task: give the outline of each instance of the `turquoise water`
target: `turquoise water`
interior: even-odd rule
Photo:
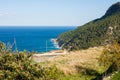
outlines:
[[[75,29],[75,27],[62,27],[64,26],[60,27],[61,26],[57,27],[59,26],[53,27],[27,27],[29,26],[25,27],[20,26],[18,27],[0,27],[0,41],[4,42],[7,45],[12,45],[14,51],[16,48],[20,51],[26,50],[31,51],[44,52],[46,51],[57,50],[58,48],[57,49],[53,43],[52,41],[51,43],[51,39],[56,38],[57,38],[58,35],[64,32]],[[14,44],[15,43],[17,44]]]

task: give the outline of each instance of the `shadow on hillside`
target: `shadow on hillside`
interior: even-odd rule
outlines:
[[[101,75],[95,70],[83,67],[76,65],[78,66],[75,66],[77,71],[79,72],[77,73],[82,73],[84,75],[96,76],[96,78],[91,80],[102,80],[102,75]]]

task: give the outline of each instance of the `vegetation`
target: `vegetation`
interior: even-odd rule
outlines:
[[[120,2],[119,2],[115,4],[114,4],[109,8],[104,16],[98,19],[92,21],[84,25],[79,27],[76,29],[72,31],[66,32],[58,36],[57,40],[59,45],[60,46],[64,49],[66,49],[70,51],[78,50],[83,49],[87,49],[91,47],[104,46],[105,46],[104,51],[103,50],[102,54],[98,60],[99,64],[99,66],[102,66],[103,68],[103,72],[99,73],[99,71],[92,72],[90,72],[95,74],[93,75],[97,77],[93,80],[102,80],[103,76],[107,76],[113,74],[115,75],[114,76],[110,76],[112,80],[119,80],[120,61],[120,44],[119,46],[120,40]],[[116,71],[119,73],[114,74]],[[91,69],[87,70],[90,71],[90,70]],[[85,72],[87,72],[86,69]]]
[[[30,56],[31,58],[31,54],[26,51],[25,52],[21,52],[17,51],[18,52],[13,52],[6,50],[6,49],[5,45],[4,46],[0,48],[1,49],[0,56],[0,80],[90,80],[95,78],[99,73],[96,69],[98,68],[93,69],[92,67],[88,67],[86,62],[84,65],[83,63],[77,64],[80,62],[77,62],[80,56],[78,56],[79,54],[74,53],[74,54],[70,54],[73,56],[69,57],[71,56],[69,55],[65,57],[69,60],[62,61],[60,60],[53,62],[48,62],[38,63],[31,61]],[[75,59],[76,58],[75,62],[71,61],[71,60]],[[0,45],[3,45],[4,43],[1,42]],[[74,59],[73,55],[75,54],[77,54],[74,56],[76,56]],[[92,66],[89,63],[87,64],[90,66]],[[95,59],[91,60],[95,62]],[[63,68],[68,68],[66,69],[66,70]],[[97,53],[96,57],[98,55]],[[83,66],[80,65],[83,64]],[[59,59],[58,57],[57,59]],[[75,72],[74,70],[75,68]],[[65,71],[67,70],[69,71]],[[57,65],[58,64],[60,65]],[[66,64],[66,67],[65,66]],[[75,67],[72,67],[73,66]]]
[[[87,48],[92,47],[98,46],[110,43],[108,42],[110,37],[109,38],[107,37],[112,35],[110,34],[113,34],[113,38],[117,41],[120,42],[120,2],[119,2],[115,4],[110,7],[104,16],[99,19],[94,20],[82,26],[81,26],[74,30],[69,32],[66,32],[58,36],[57,40],[60,47],[61,46],[63,49],[72,50],[87,49]]]
[[[113,77],[109,80],[120,80],[120,71],[118,72],[117,72],[113,75],[115,76],[111,76]]]
[[[13,52],[11,47],[10,46],[6,47],[6,45],[2,42],[0,42],[0,80],[102,80],[103,76],[107,76],[110,75],[111,79],[112,80],[119,80],[120,78],[120,44],[119,46],[120,40],[120,13],[120,2],[118,2],[110,7],[106,14],[101,18],[90,22],[82,26],[77,28],[76,30],[68,32],[61,34],[58,38],[58,43],[63,49],[72,50],[86,49],[88,48],[90,49],[86,50],[68,52],[72,54],[70,54],[53,58],[47,62],[39,63],[33,62],[31,59],[32,55],[31,53],[26,51],[22,52],[17,51]],[[103,47],[89,48],[89,47],[99,46],[102,45],[106,45],[103,51]],[[111,74],[115,74],[113,75],[111,77]]]
[[[105,71],[106,72],[102,73],[102,75],[107,76],[111,74],[114,74],[115,72],[120,70],[120,45],[116,42],[115,42],[112,44],[107,46],[104,50],[102,54],[99,59],[99,61],[100,65],[104,66]],[[117,76],[120,75],[119,72],[117,74],[116,73],[112,79],[113,80],[119,80],[120,76]]]
[[[102,47],[97,47],[99,48],[95,47],[97,48],[92,48],[85,50],[75,51],[69,52],[68,51],[66,55],[56,56],[52,58],[49,59],[49,61],[41,63],[40,64],[47,66],[54,64],[56,65],[58,69],[62,71],[65,74],[59,79],[58,77],[58,80],[91,80],[93,79],[98,75],[104,72],[105,71],[100,65],[99,67],[98,59],[101,54],[103,49]]]
[[[49,66],[51,67],[44,67],[40,65],[37,63],[32,63],[30,59],[31,56],[29,52],[29,54],[25,52],[16,52],[18,53],[14,52],[15,53],[8,52],[8,50],[6,50],[6,48],[4,44],[5,43],[0,42],[0,80],[52,80],[50,79],[55,80],[63,74],[60,70],[57,69],[55,65]]]
[[[101,55],[99,60],[101,64],[102,65],[103,65],[107,68],[112,68],[110,69],[111,71],[112,72],[120,69],[120,59],[119,61],[120,57],[120,45],[116,42],[114,42],[114,45],[109,46],[104,50],[102,55]]]
[[[94,80],[101,80],[103,75],[107,75],[106,76],[112,73],[114,73],[114,71],[119,71],[120,67],[120,60],[119,62],[120,56],[120,46],[118,43],[114,42],[114,44],[112,44],[106,47],[105,47],[104,51],[103,48],[101,47],[95,48],[91,48],[87,50],[83,50],[79,51],[71,52],[72,53],[67,55],[61,56],[57,56],[59,57],[54,58],[48,62],[38,63],[32,62],[30,58],[32,56],[25,52],[17,52],[12,53],[7,51],[6,53],[6,47],[1,47],[2,49],[0,53],[0,79],[3,80],[42,80]],[[115,74],[111,79],[114,79],[119,80],[119,72]],[[0,45],[3,44],[1,41]],[[103,50],[103,52],[101,51]]]

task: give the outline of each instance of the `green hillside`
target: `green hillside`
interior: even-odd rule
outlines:
[[[112,40],[118,40],[116,41],[120,42],[120,2],[116,2],[118,3],[112,5],[106,12],[105,15],[98,19],[92,21],[82,26],[80,26],[76,29],[75,30],[63,33],[62,34],[58,36],[57,41],[58,41],[58,45],[64,49],[71,50],[88,49],[86,48],[92,47],[108,44],[112,42]]]

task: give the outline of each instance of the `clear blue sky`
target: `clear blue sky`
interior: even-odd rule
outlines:
[[[79,26],[85,24],[85,23],[97,18],[98,18],[105,14],[106,10],[113,4],[119,1],[120,0],[0,0],[0,26],[14,26],[12,25],[17,26],[15,25],[19,26],[23,25],[24,26],[44,26]]]

